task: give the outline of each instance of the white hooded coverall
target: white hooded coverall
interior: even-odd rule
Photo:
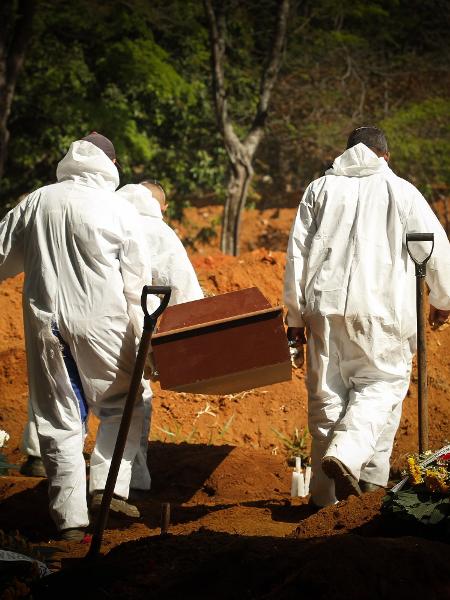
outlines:
[[[140,216],[140,221],[148,251],[151,256],[152,278],[153,285],[170,286],[172,290],[169,306],[200,299],[204,297],[194,269],[183,245],[173,229],[164,222],[160,205],[149,189],[142,185],[129,184],[123,187],[115,193],[134,205]],[[140,448],[133,464],[131,486],[134,489],[146,490],[150,488],[150,477],[147,466],[147,452],[151,413],[151,404],[150,399],[145,404],[145,415]]]
[[[143,318],[140,302],[142,287],[151,282],[150,262],[135,209],[114,193],[119,181],[117,168],[104,152],[86,140],[73,143],[57,169],[57,183],[39,189],[28,196],[4,218],[0,225],[0,279],[12,276],[24,270],[23,305],[30,397],[42,455],[49,481],[50,513],[59,529],[87,526],[89,522],[86,499],[86,472],[83,454],[84,429],[78,400],[68,375],[60,340],[68,347],[77,366],[88,407],[100,420],[95,446],[90,463],[90,492],[104,489],[136,354],[136,337],[141,335]],[[143,396],[138,396],[115,490],[120,497],[128,498],[132,462],[139,447],[143,416]],[[143,395],[148,395],[148,385],[143,381]]]
[[[434,252],[427,266],[427,283],[430,289],[430,303],[438,309],[450,310],[450,246],[445,232],[426,201],[414,186],[394,174],[385,160],[360,143],[339,156],[324,176],[312,182],[305,191],[289,238],[284,292],[288,327],[307,327],[307,382],[310,432],[312,436],[312,501],[320,507],[335,502],[334,482],[323,474],[320,464],[324,456],[334,456],[348,467],[356,479],[385,486],[389,475],[389,461],[401,414],[401,405],[408,389],[412,357],[416,347],[415,269],[406,249],[406,232],[433,232],[435,236]],[[412,249],[420,261],[431,248],[431,243],[413,243]]]

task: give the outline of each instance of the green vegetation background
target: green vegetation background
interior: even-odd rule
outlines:
[[[217,130],[211,99],[209,36],[201,0],[104,1],[88,0],[38,0],[33,34],[18,84],[9,124],[11,135],[6,172],[0,188],[0,215],[16,203],[21,195],[54,181],[56,166],[71,142],[95,129],[113,139],[123,171],[123,184],[148,176],[165,182],[175,200],[172,206],[178,213],[188,201],[223,201],[228,162]],[[257,155],[255,181],[248,201],[261,207],[291,205],[311,179],[320,175],[341,150],[351,129],[362,124],[377,124],[385,129],[390,140],[394,170],[418,185],[431,200],[446,192],[450,182],[450,76],[448,30],[450,3],[445,0],[306,0],[293,3],[283,67],[272,100],[266,136]],[[260,70],[273,29],[277,0],[227,1],[228,37],[226,75],[233,119],[238,130],[248,127],[257,98]],[[13,24],[17,3],[8,0],[3,9]]]

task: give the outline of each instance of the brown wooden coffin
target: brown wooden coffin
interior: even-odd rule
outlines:
[[[282,307],[272,307],[257,287],[253,287],[167,308],[160,320],[158,331],[152,338],[154,360],[162,389],[207,394],[230,394],[291,379],[291,361],[282,319]]]

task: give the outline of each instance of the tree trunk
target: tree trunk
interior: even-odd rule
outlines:
[[[3,177],[10,134],[8,128],[8,121],[10,114],[16,86],[19,74],[23,66],[26,51],[31,35],[33,18],[36,4],[35,0],[19,0],[16,19],[11,32],[7,31],[8,23],[5,9],[1,14],[2,20],[0,32],[0,179]],[[8,15],[9,19],[13,19],[15,15]],[[8,38],[12,41],[7,42]]]
[[[216,9],[212,0],[203,0],[210,33],[212,75],[213,85],[213,94],[217,121],[231,165],[231,172],[227,188],[227,197],[225,203],[221,239],[221,251],[227,254],[237,255],[239,251],[239,237],[241,216],[253,175],[252,161],[263,135],[270,99],[280,68],[286,36],[289,7],[289,0],[279,0],[275,32],[261,76],[258,104],[251,128],[243,140],[236,134],[228,110],[227,95],[225,85],[224,69],[226,37],[225,2],[219,3]]]
[[[224,207],[224,213],[221,237],[221,251],[226,254],[237,256],[239,253],[241,216],[246,200],[250,183],[253,177],[253,169],[250,162],[246,164],[240,163],[232,168],[227,188],[227,195]]]

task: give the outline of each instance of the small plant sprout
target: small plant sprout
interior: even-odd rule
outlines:
[[[226,435],[228,434],[235,417],[234,413],[221,425],[216,414],[210,405],[207,401],[205,407],[198,412],[194,418],[191,430],[186,432],[181,423],[174,419],[171,423],[160,426],[154,424],[152,439],[159,440],[164,442],[169,441],[173,443],[198,443],[202,442],[212,446],[215,440],[221,443],[225,442]],[[206,427],[207,431],[206,436],[199,431],[200,425],[199,417],[206,415],[214,418],[210,425]],[[154,436],[155,429],[161,432],[164,436]]]
[[[274,428],[272,430],[282,443],[287,455],[288,464],[294,464],[295,457],[300,457],[304,463],[309,456],[308,451],[309,430],[305,427],[301,430],[295,428],[291,438]]]

